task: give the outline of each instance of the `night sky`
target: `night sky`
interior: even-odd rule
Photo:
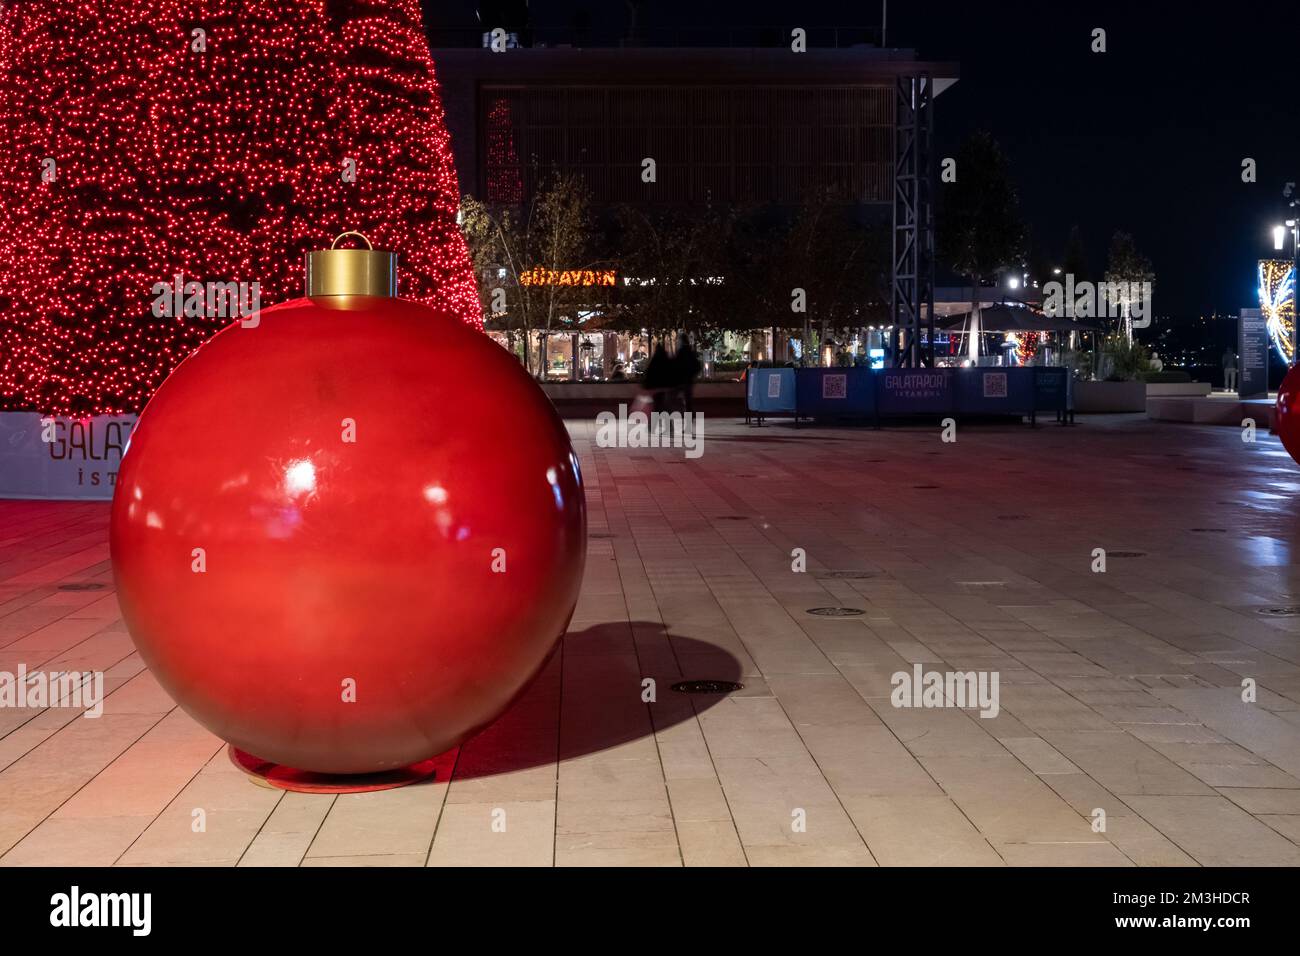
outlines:
[[[913,47],[925,58],[958,61],[962,80],[938,99],[936,122],[941,155],[951,155],[966,133],[983,127],[992,133],[1007,151],[1035,246],[1051,261],[1059,260],[1071,225],[1080,225],[1093,272],[1104,269],[1107,243],[1116,228],[1130,232],[1156,269],[1155,312],[1180,324],[1198,315],[1255,305],[1255,261],[1272,253],[1270,227],[1284,217],[1283,184],[1300,176],[1300,4],[1279,2],[1227,4],[1110,3],[950,2],[908,3],[889,3],[889,46]],[[880,3],[801,0],[797,3],[678,0],[652,0],[642,5],[641,23],[646,27],[805,26],[874,26],[880,23]],[[593,32],[619,36],[625,24],[625,3],[532,0],[533,26],[564,30],[585,9]],[[474,2],[425,2],[429,26],[474,26]],[[1107,53],[1090,53],[1092,28],[1107,29]],[[1257,160],[1257,183],[1241,182],[1244,157]]]

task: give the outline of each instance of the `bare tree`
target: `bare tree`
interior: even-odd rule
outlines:
[[[599,263],[588,259],[594,242],[590,196],[583,179],[573,174],[554,174],[543,181],[531,199],[519,205],[491,207],[467,195],[462,199],[462,224],[474,266],[481,277],[480,293],[487,316],[503,321],[511,334],[517,329],[524,335],[523,364],[534,375],[545,375],[546,338],[557,328],[557,321],[568,316],[575,323],[564,331],[577,332],[576,313],[590,293],[591,286],[582,277],[596,269]],[[536,362],[528,346],[531,332],[542,332]]]

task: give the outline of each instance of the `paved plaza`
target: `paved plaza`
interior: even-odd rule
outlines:
[[[709,418],[701,458],[677,450],[596,448],[594,421],[569,422],[588,488],[590,542],[583,594],[565,642],[524,698],[486,733],[440,759],[435,780],[403,789],[341,796],[282,792],[257,785],[229,762],[223,744],[176,707],[135,655],[112,590],[105,503],[0,501],[0,670],[104,670],[108,695],[99,720],[70,709],[0,709],[0,863],[11,865],[913,865],[1300,865],[1300,617],[1278,612],[1300,604],[1296,559],[1300,470],[1265,430],[1249,445],[1235,428],[1150,423],[1141,416],[1090,417],[1076,426],[968,425],[946,444],[937,426],[890,429],[763,426]],[[997,675],[997,709],[893,706],[893,676],[919,670]],[[689,679],[740,682],[731,694],[687,694],[672,688]]]

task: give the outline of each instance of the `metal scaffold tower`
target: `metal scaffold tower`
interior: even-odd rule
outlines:
[[[935,249],[934,204],[935,191],[933,153],[934,131],[933,108],[934,80],[930,74],[899,76],[896,82],[891,307],[893,365],[904,367],[934,366],[934,321],[933,317]]]

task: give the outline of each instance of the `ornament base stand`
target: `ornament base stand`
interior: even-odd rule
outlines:
[[[229,745],[228,756],[233,764],[248,775],[253,782],[261,786],[295,792],[337,794],[372,792],[398,788],[430,779],[434,776],[436,760],[430,759],[389,771],[365,774],[330,774],[299,770],[261,759]]]

